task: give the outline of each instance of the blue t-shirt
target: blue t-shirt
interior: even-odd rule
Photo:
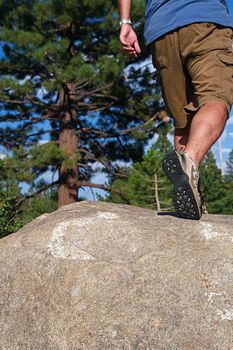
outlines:
[[[228,11],[226,0],[146,0],[146,8],[145,15],[146,19],[144,31],[145,40],[147,45],[156,39],[165,34],[180,27],[188,25],[192,23],[207,22],[218,24],[227,27],[233,27],[233,21]]]

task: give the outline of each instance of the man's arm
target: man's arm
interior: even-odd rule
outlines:
[[[123,46],[123,48],[128,54],[129,55],[133,57],[138,57],[141,52],[141,50],[138,41],[137,36],[131,25],[132,24],[121,24],[120,36],[119,37],[120,41]],[[120,21],[124,20],[122,19],[127,19],[127,20],[131,18],[131,0],[118,0],[118,8]]]
[[[120,20],[123,19],[131,19],[131,0],[118,0],[118,9]]]

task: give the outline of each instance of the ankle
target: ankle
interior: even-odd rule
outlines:
[[[186,147],[185,150],[183,152],[188,154],[189,157],[193,162],[196,166],[198,168],[199,168],[201,161],[197,154],[195,153],[197,152],[192,152],[192,150],[190,151],[189,149],[188,151]]]

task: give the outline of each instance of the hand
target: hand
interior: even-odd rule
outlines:
[[[124,50],[126,51],[129,56],[133,57],[137,57],[140,55],[141,51],[140,47],[138,42],[137,35],[130,24],[123,24],[121,27],[120,35],[119,38]]]

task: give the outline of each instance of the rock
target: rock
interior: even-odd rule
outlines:
[[[233,350],[233,216],[206,215],[199,221],[183,220],[170,215],[157,215],[155,211],[129,206],[103,203],[82,202],[63,207],[50,214],[44,214],[27,225],[16,233],[4,238],[0,242],[1,256],[0,260],[1,288],[0,298],[1,302],[1,335],[0,346],[1,350],[132,350],[190,350],[194,349]]]

